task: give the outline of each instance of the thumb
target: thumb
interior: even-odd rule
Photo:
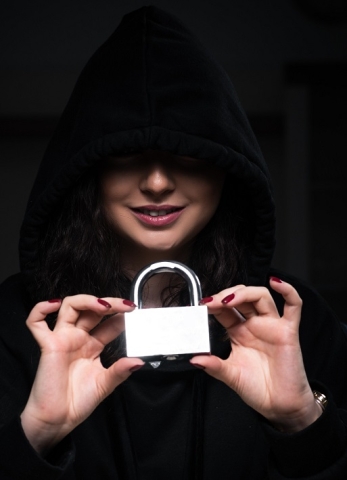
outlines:
[[[145,363],[140,358],[123,357],[117,361],[104,371],[105,376],[104,379],[104,389],[106,394],[105,396],[109,395],[112,391],[127,379],[131,374],[145,365]]]
[[[229,363],[216,356],[212,355],[201,355],[193,357],[189,362],[196,367],[201,368],[205,370],[207,374],[229,385],[232,372]]]

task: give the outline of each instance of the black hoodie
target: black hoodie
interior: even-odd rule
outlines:
[[[346,407],[347,342],[340,324],[316,292],[287,275],[269,270],[274,247],[275,218],[271,186],[268,171],[257,143],[228,76],[194,37],[177,19],[155,7],[144,7],[125,16],[113,35],[96,51],[82,72],[42,162],[29,201],[21,232],[20,251],[22,273],[7,280],[0,290],[1,379],[0,386],[0,471],[3,479],[112,479],[135,480],[190,479],[267,479],[303,478],[313,480],[347,478],[347,458],[346,443],[347,413],[335,406]],[[295,285],[304,302],[300,334],[305,365],[309,381],[329,397],[328,408],[316,423],[293,436],[278,432],[248,406],[228,387],[189,365],[178,363],[167,364],[156,370],[145,367],[134,374],[109,397],[44,460],[37,455],[25,439],[18,418],[28,397],[39,359],[38,348],[24,324],[32,302],[25,288],[35,269],[39,230],[54,209],[84,171],[106,155],[130,150],[157,149],[204,159],[228,170],[240,186],[240,195],[251,204],[253,241],[247,252],[248,285],[266,285],[269,274],[275,274]],[[224,340],[215,337],[212,343],[213,353],[226,358],[230,348]],[[275,296],[276,303],[281,311],[281,299]]]

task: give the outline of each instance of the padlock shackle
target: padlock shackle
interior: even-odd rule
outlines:
[[[198,306],[202,296],[200,281],[194,271],[182,263],[174,261],[163,261],[159,262],[156,262],[149,265],[140,270],[133,280],[130,293],[130,298],[140,309],[142,306],[142,293],[143,287],[146,281],[155,274],[164,273],[173,273],[178,274],[184,278],[187,282],[189,290],[191,306]]]

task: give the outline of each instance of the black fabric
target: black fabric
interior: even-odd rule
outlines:
[[[270,179],[264,160],[228,76],[194,37],[172,16],[155,7],[144,7],[126,16],[116,31],[94,55],[83,71],[45,155],[32,190],[21,232],[20,251],[22,273],[8,279],[0,288],[0,477],[5,480],[42,478],[46,479],[79,480],[93,478],[120,480],[205,479],[231,479],[262,480],[269,479],[341,480],[347,478],[346,397],[347,348],[346,333],[330,309],[314,290],[296,279],[269,268],[274,247],[275,217]],[[83,172],[108,154],[148,148],[163,150],[204,159],[227,169],[239,183],[241,199],[251,203],[254,238],[248,252],[249,285],[268,285],[267,278],[272,274],[293,284],[303,299],[303,310],[300,333],[304,361],[309,381],[328,395],[329,406],[320,419],[308,428],[294,435],[279,433],[225,385],[186,363],[164,361],[158,370],[148,365],[136,372],[98,407],[89,418],[78,427],[44,459],[38,456],[27,441],[20,426],[19,416],[27,400],[39,360],[39,350],[24,323],[33,304],[26,289],[37,259],[38,231],[70,187],[76,183]],[[221,328],[211,330],[212,352],[222,358],[228,357],[230,347]],[[279,312],[283,307],[283,300],[274,293]]]
[[[46,460],[42,459],[32,448],[24,434],[18,417],[15,417],[3,427],[1,431],[1,455],[4,459],[1,462],[1,479],[9,479],[24,480],[34,478],[43,478],[58,479],[69,470],[69,466],[71,466],[74,455],[74,448],[70,437],[65,438]]]
[[[21,478],[19,472],[26,472],[25,478],[29,480],[38,478],[72,480],[94,478],[130,480],[159,480],[163,478],[246,479],[254,480],[300,478],[310,480],[345,479],[347,470],[346,405],[346,386],[347,356],[346,337],[341,325],[324,302],[313,290],[278,271],[270,272],[290,282],[298,289],[305,306],[301,324],[301,341],[306,371],[312,386],[327,394],[329,401],[328,409],[319,420],[298,434],[289,435],[278,432],[248,406],[228,387],[187,364],[181,365],[167,362],[163,369],[155,370],[148,366],[134,374],[96,409],[94,413],[54,450],[48,459],[41,459],[33,450],[25,439],[19,425],[18,417],[26,402],[38,361],[38,349],[24,324],[29,309],[23,303],[23,275],[10,277],[0,288],[0,334],[3,344],[0,353],[1,376],[0,381],[0,472],[4,480]],[[228,344],[217,338],[212,349],[224,357],[228,351]],[[198,427],[198,392],[203,421]],[[21,452],[25,466],[18,467],[18,456]],[[203,452],[193,451],[199,445]],[[282,303],[276,298],[280,310]],[[198,385],[202,377],[204,385]]]
[[[264,425],[264,428],[271,446],[273,462],[277,465],[287,465],[285,473],[290,477],[295,476],[297,469],[296,463],[300,462],[303,476],[324,471],[328,463],[326,459],[330,457],[332,461],[339,458],[343,455],[343,447],[346,437],[346,433],[342,423],[338,421],[336,416],[333,415],[334,406],[332,397],[321,384],[311,385],[313,389],[318,389],[327,396],[328,404],[325,413],[317,420],[316,425],[309,426],[305,432],[301,432],[291,435],[285,435],[273,429],[273,427]],[[322,437],[316,433],[319,431],[324,432],[324,441],[325,451],[323,456],[316,454],[321,451]],[[309,438],[310,451],[307,450],[306,445]]]
[[[268,171],[261,152],[228,76],[199,43],[175,18],[155,7],[145,7],[125,16],[117,30],[96,52],[83,70],[40,167],[30,198],[21,233],[20,252],[22,270],[30,274],[36,258],[38,229],[67,190],[84,170],[110,153],[132,149],[158,149],[205,159],[229,170],[233,177],[239,181],[241,196],[252,203],[257,219],[254,225],[256,231],[248,262],[249,280],[252,284],[264,283],[274,249],[274,207]]]

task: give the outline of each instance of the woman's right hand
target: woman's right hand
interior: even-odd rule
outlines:
[[[32,446],[42,455],[46,453],[92,413],[95,408],[121,383],[127,379],[133,371],[142,366],[144,362],[137,358],[122,358],[107,369],[101,364],[100,355],[106,345],[119,335],[124,329],[124,319],[122,313],[130,311],[134,308],[129,301],[117,298],[99,299],[89,295],[77,295],[58,300],[38,303],[31,312],[27,320],[27,325],[40,347],[41,356],[35,380],[26,406],[21,416],[23,430]],[[59,311],[54,331],[49,328],[46,321],[46,315]],[[103,317],[115,313],[119,314],[110,317],[100,323]]]

